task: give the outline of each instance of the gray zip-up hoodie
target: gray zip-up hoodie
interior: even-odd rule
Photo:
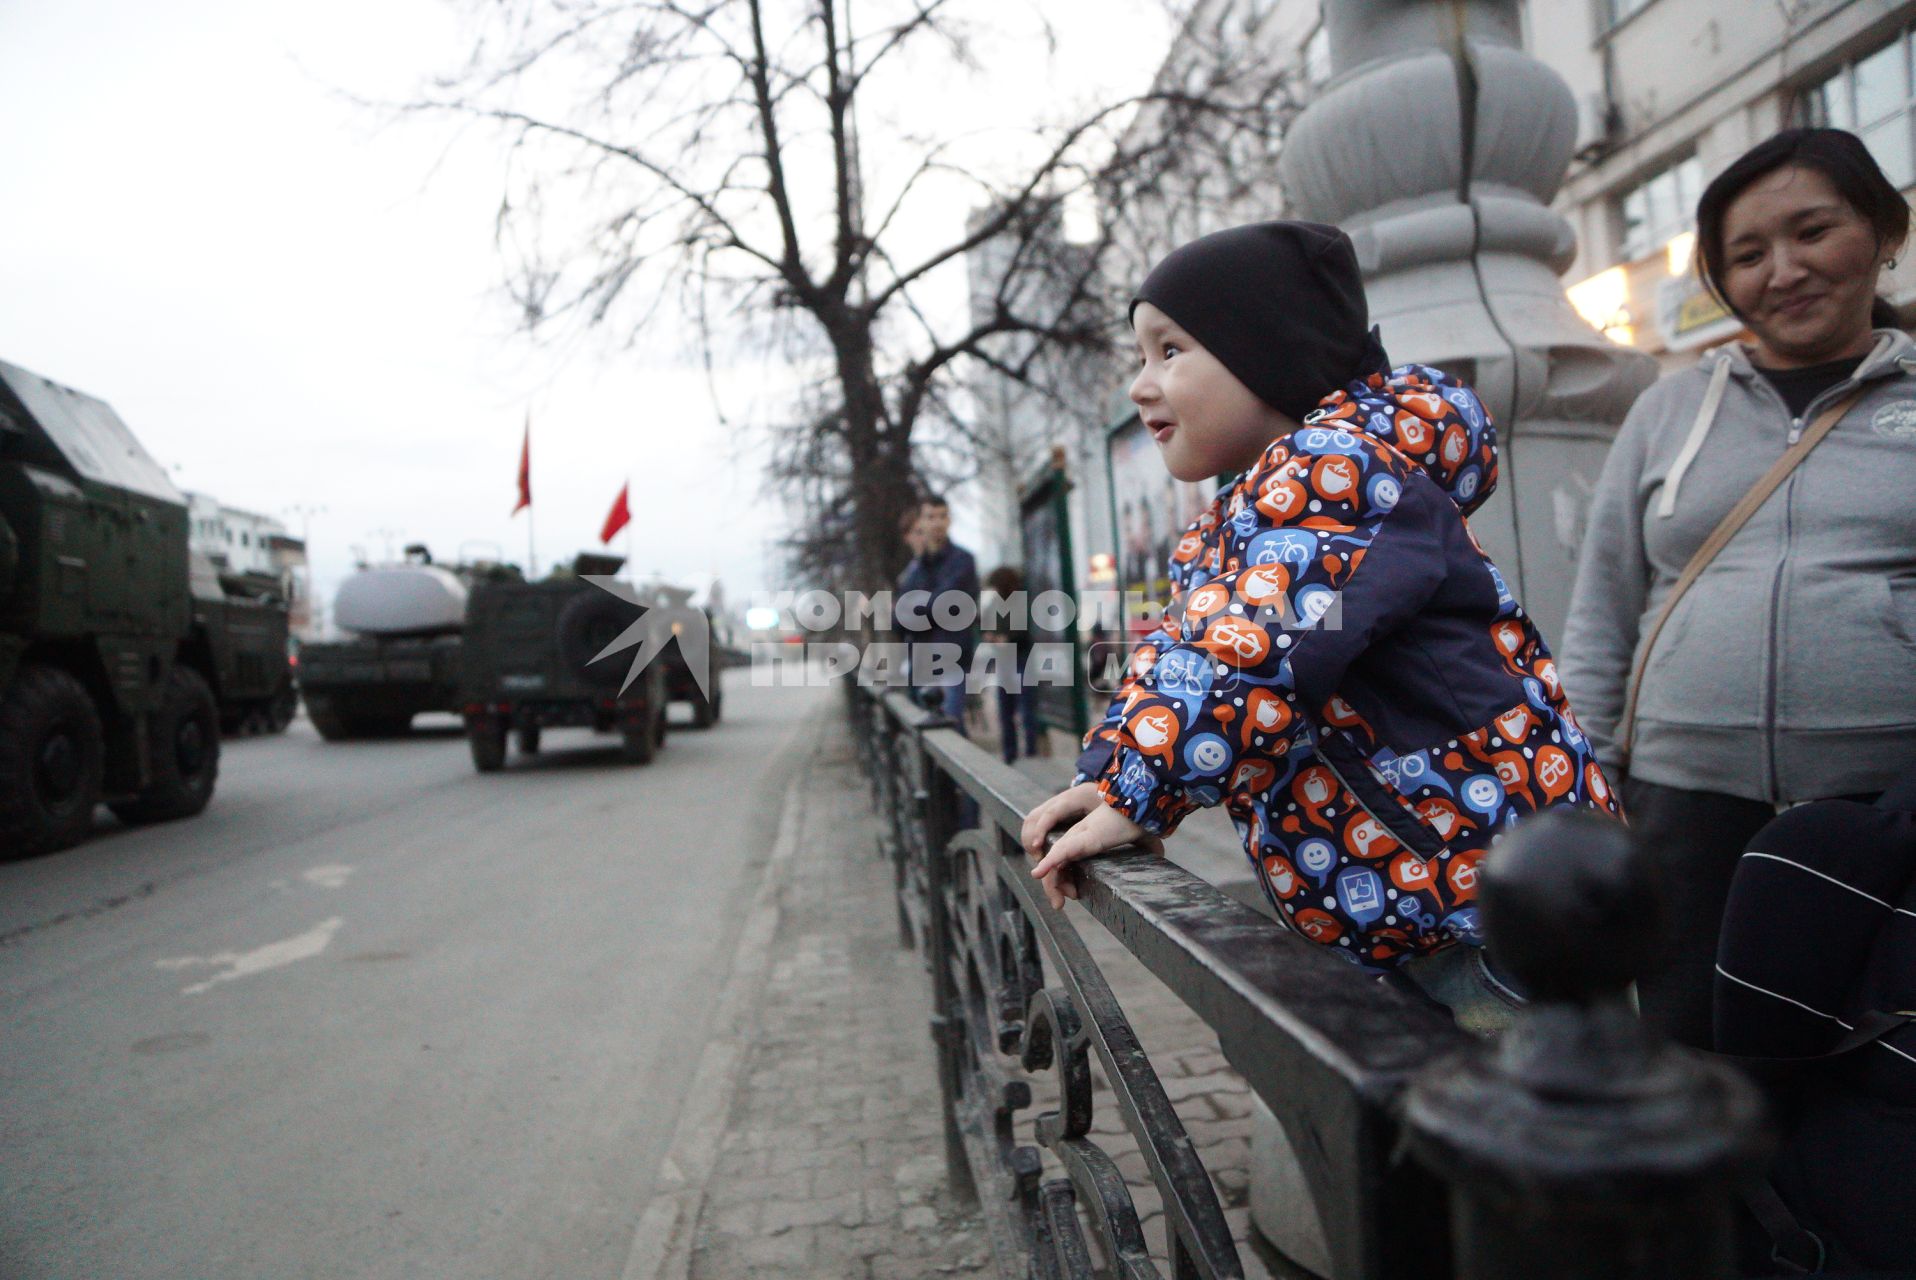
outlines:
[[[1639,649],[1681,571],[1718,523],[1825,407],[1861,384],[1865,394],[1721,552],[1680,602],[1648,659],[1639,699],[1629,774],[1648,782],[1781,804],[1882,789],[1916,763],[1916,343],[1901,331],[1878,330],[1876,344],[1851,379],[1828,390],[1796,420],[1737,343],[1706,353],[1695,369],[1664,378],[1638,398],[1608,456],[1594,497],[1559,660],[1562,682],[1605,766],[1618,766],[1617,729]],[[1714,378],[1722,384],[1715,414],[1700,414]]]

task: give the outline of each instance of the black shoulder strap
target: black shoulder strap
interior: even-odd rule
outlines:
[[[1772,1243],[1772,1260],[1789,1269],[1788,1274],[1814,1274],[1822,1272],[1825,1261],[1825,1248],[1822,1240],[1801,1224],[1767,1179],[1742,1193],[1743,1201]],[[1916,1019],[1916,1009],[1890,1013],[1872,1010],[1859,1017],[1855,1026],[1825,1053],[1794,1059],[1734,1059],[1754,1064],[1804,1064],[1840,1058],[1872,1044]]]
[[[1802,1226],[1767,1179],[1743,1191],[1742,1199],[1772,1243],[1771,1259],[1787,1269],[1784,1274],[1813,1274],[1822,1272],[1825,1261],[1825,1248],[1820,1238]]]
[[[1872,1010],[1861,1015],[1852,1029],[1844,1034],[1830,1049],[1822,1053],[1796,1057],[1769,1057],[1749,1055],[1717,1054],[1717,1058],[1755,1068],[1770,1067],[1788,1067],[1818,1063],[1846,1056],[1879,1040],[1916,1020],[1916,1010],[1905,1010],[1892,1013]]]
[[[1894,1013],[1872,1010],[1860,1016],[1854,1028],[1838,1041],[1829,1051],[1810,1060],[1838,1058],[1873,1043],[1916,1019],[1916,1010],[1902,1010]]]

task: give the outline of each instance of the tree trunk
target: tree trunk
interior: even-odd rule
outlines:
[[[908,560],[899,526],[902,514],[915,498],[909,438],[885,422],[883,394],[877,378],[871,335],[867,327],[853,320],[830,328],[844,400],[843,410],[851,464],[851,485],[857,553],[852,586],[870,593],[893,586]]]

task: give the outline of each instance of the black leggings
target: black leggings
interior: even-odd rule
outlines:
[[[1661,963],[1638,980],[1642,1020],[1682,1043],[1707,1050],[1713,1046],[1713,988],[1720,927],[1738,861],[1753,837],[1777,815],[1773,805],[1724,794],[1677,789],[1626,777],[1623,789],[1624,808],[1633,834],[1651,854],[1668,910],[1668,943]],[[1874,802],[1878,793],[1840,797],[1866,803]]]
[[[1683,1044],[1708,1049],[1713,1039],[1712,1000],[1718,937],[1731,882],[1740,858],[1751,838],[1776,816],[1771,804],[1723,794],[1673,788],[1626,778],[1622,795],[1632,833],[1652,857],[1667,908],[1668,942],[1661,961],[1638,980],[1642,1020]]]

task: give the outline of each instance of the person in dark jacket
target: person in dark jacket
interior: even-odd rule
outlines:
[[[924,548],[923,536],[920,531],[922,507],[914,501],[901,512],[899,520],[899,535],[909,554],[905,570],[901,571],[898,582],[898,590],[904,591],[911,580],[912,569]]]
[[[1025,756],[1038,756],[1042,729],[1038,721],[1038,688],[1025,682],[1035,639],[1029,623],[1029,601],[1024,599],[1025,581],[1019,569],[1008,565],[995,568],[986,578],[986,588],[998,598],[1003,626],[985,632],[986,640],[1010,649],[1011,671],[1001,673],[997,699],[1002,757],[1007,765],[1016,762],[1021,728]]]
[[[1910,210],[1856,136],[1837,129],[1792,129],[1760,143],[1708,184],[1697,209],[1697,256],[1703,280],[1753,332],[1754,343],[1728,343],[1643,392],[1621,427],[1594,494],[1562,646],[1562,676],[1605,766],[1620,785],[1630,823],[1653,854],[1670,899],[1673,936],[1666,963],[1638,980],[1645,1021],[1693,1047],[1710,1044],[1712,979],[1718,932],[1731,877],[1746,843],[1784,806],[1837,797],[1871,797],[1916,763],[1916,358],[1916,347],[1876,296],[1879,277],[1907,237]],[[1837,410],[1836,424],[1695,579],[1649,647],[1671,590],[1714,529],[1822,413]],[[1624,723],[1633,679],[1637,689],[1634,725]]]
[[[1873,1268],[1905,1274],[1916,1250],[1916,1023],[1893,1015],[1916,1010],[1916,770],[1911,770],[1872,804],[1833,799],[1797,806],[1776,817],[1751,839],[1734,875],[1716,958],[1713,1045],[1720,1052],[1750,1060],[1775,1093],[1782,1140],[1769,1181],[1794,1225],[1814,1234],[1832,1271]],[[1764,1214],[1774,1235],[1754,1251],[1758,1261],[1791,1237]],[[1814,1262],[1814,1244],[1800,1262]]]
[[[1141,368],[1129,391],[1172,476],[1187,481],[1238,471],[1177,543],[1171,561],[1174,601],[1159,630],[1133,652],[1125,682],[1087,738],[1077,784],[1031,811],[1022,838],[1053,903],[1075,894],[1066,872],[1074,860],[1168,835],[1197,807],[1225,804],[1278,915],[1305,937],[1376,971],[1404,965],[1429,991],[1495,1026],[1498,1011],[1471,998],[1474,990],[1515,1003],[1481,961],[1476,866],[1494,839],[1530,814],[1562,805],[1616,812],[1616,801],[1565,699],[1544,641],[1472,536],[1464,517],[1492,492],[1497,462],[1494,429],[1476,395],[1444,372],[1417,364],[1391,370],[1369,321],[1353,247],[1335,227],[1275,221],[1215,233],[1176,250],[1148,275],[1131,308]],[[1048,832],[1076,820],[1046,853]]]
[[[901,583],[895,609],[909,647],[910,680],[915,691],[954,722],[963,723],[967,676],[976,647],[980,581],[973,553],[949,540],[950,510],[944,499],[933,494],[922,500],[914,530],[921,547]]]

